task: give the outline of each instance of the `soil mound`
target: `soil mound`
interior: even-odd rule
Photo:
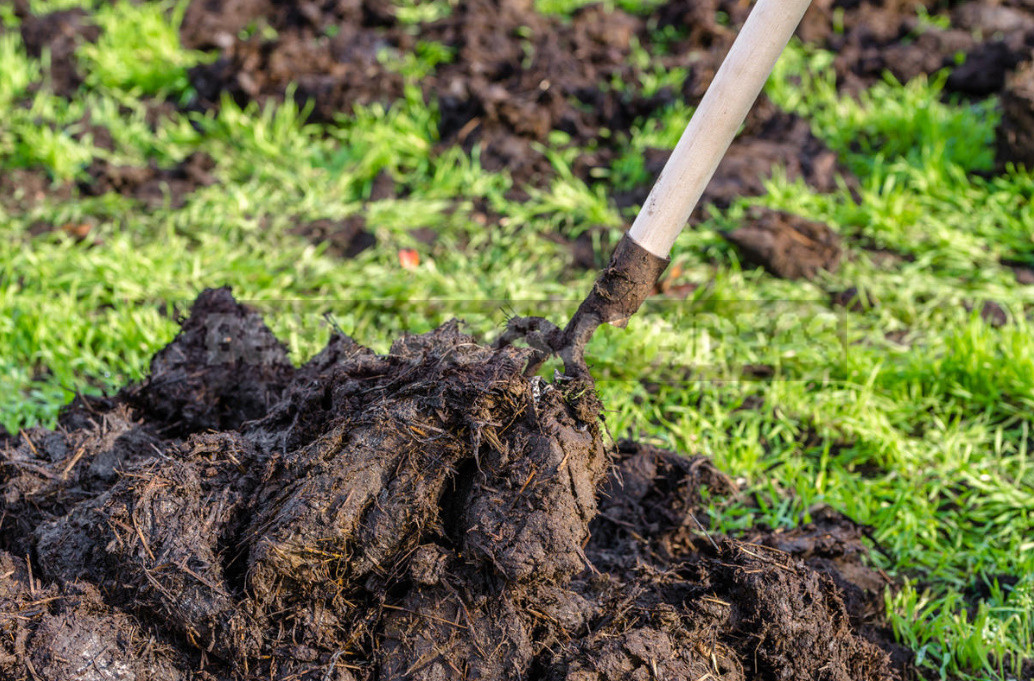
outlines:
[[[529,350],[479,346],[452,322],[424,335],[402,337],[382,356],[339,334],[309,363],[294,369],[260,317],[222,289],[203,292],[177,338],[153,358],[150,378],[110,399],[78,399],[63,412],[58,430],[30,429],[0,444],[0,671],[9,679],[441,679],[445,678],[590,680],[651,678],[894,679],[906,670],[907,660],[890,661],[895,646],[879,635],[883,580],[864,566],[858,527],[839,517],[782,534],[759,531],[748,540],[706,535],[702,500],[735,493],[735,486],[707,460],[624,443],[608,454],[592,384],[524,376]]]
[[[840,237],[824,223],[807,220],[791,214],[764,208],[754,208],[748,217],[747,225],[722,235],[738,249],[741,257],[746,263],[762,266],[773,275],[786,279],[813,278],[821,270],[834,271],[838,268],[841,256]]]

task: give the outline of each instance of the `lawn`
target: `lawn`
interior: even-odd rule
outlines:
[[[934,678],[1013,679],[1034,655],[1034,467],[1029,449],[1034,408],[1034,350],[1029,318],[1034,286],[1019,283],[1013,264],[1034,265],[1034,173],[1018,168],[992,174],[996,102],[945,98],[940,74],[899,84],[890,77],[854,97],[837,92],[830,53],[793,41],[766,88],[776,105],[803,116],[859,181],[822,194],[777,172],[766,184],[768,194],[709,211],[675,245],[668,283],[675,294],[652,298],[625,329],[604,328],[587,352],[613,437],[631,436],[690,454],[706,454],[745,487],[743,495],[711,504],[712,528],[729,533],[755,525],[794,526],[826,504],[871,527],[872,561],[901,585],[886,594],[886,612],[896,634]],[[75,54],[87,79],[70,101],[42,87],[47,60],[28,57],[10,10],[0,9],[0,174],[43,168],[55,185],[82,178],[90,159],[169,166],[200,149],[215,158],[215,183],[151,208],[114,193],[89,198],[49,191],[39,202],[0,198],[0,421],[8,431],[54,423],[59,409],[77,393],[102,394],[145,377],[150,356],[172,338],[193,297],[204,288],[231,285],[236,297],[257,307],[299,363],[316,353],[335,327],[381,352],[403,331],[424,331],[457,316],[479,337],[492,339],[513,314],[539,314],[563,322],[590,288],[595,272],[572,268],[569,246],[552,235],[620,234],[636,210],[618,210],[608,188],[643,169],[635,161],[647,146],[673,147],[692,110],[677,104],[635,123],[623,162],[589,185],[569,170],[573,153],[559,133],[550,149],[556,180],[515,199],[509,173],[487,171],[459,148],[438,149],[438,107],[422,96],[417,83],[436,58],[433,49],[389,57],[407,82],[404,97],[391,106],[362,106],[329,124],[307,123],[307,110],[291,103],[239,106],[229,100],[208,114],[172,106],[153,128],[147,110],[157,99],[182,104],[192,97],[186,68],[211,57],[181,48],[176,29],[182,13],[167,3],[33,1],[33,8],[87,7],[103,34]],[[756,204],[828,223],[844,240],[841,268],[810,281],[784,281],[742,263],[719,231],[735,228]],[[359,215],[378,241],[354,258],[343,258],[289,231],[298,223]],[[406,190],[402,198],[369,200],[375,179],[385,174]],[[861,305],[831,306],[829,294],[854,287]],[[112,150],[96,147],[89,126],[108,128]],[[565,14],[584,2],[540,2],[544,10]],[[1007,314],[1004,325],[982,312],[990,302]],[[405,2],[408,13],[431,12],[426,3]],[[746,366],[765,367],[762,379],[744,375]],[[419,239],[421,227],[435,230],[437,240]],[[418,262],[399,257],[404,248],[417,251]],[[485,221],[485,206],[503,219]]]

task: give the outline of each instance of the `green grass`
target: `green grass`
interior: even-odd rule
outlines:
[[[177,28],[190,0],[169,1],[135,4],[125,0],[101,5],[92,14],[93,21],[102,29],[97,43],[84,44],[78,51],[80,65],[86,76],[86,86],[98,89],[109,89],[131,96],[163,96],[175,100],[184,100],[191,94],[186,69],[202,60],[201,54],[186,51],[180,47]]]
[[[710,506],[715,528],[731,532],[758,523],[791,526],[825,503],[874,528],[874,561],[906,585],[887,597],[887,611],[899,639],[917,651],[920,663],[948,678],[1008,678],[1020,659],[1034,657],[1031,616],[1034,593],[1034,476],[1029,449],[1034,390],[1034,352],[1026,319],[1034,289],[1020,286],[1002,260],[1034,263],[1034,175],[1018,171],[984,180],[972,172],[990,169],[995,104],[944,103],[939,79],[881,83],[854,100],[836,95],[828,54],[793,45],[767,88],[776,103],[805,117],[859,179],[857,203],[848,187],[823,196],[777,173],[765,198],[741,201],[680,236],[674,252],[677,282],[700,285],[687,300],[650,300],[626,330],[603,328],[589,350],[612,431],[711,456],[754,494]],[[458,315],[478,334],[492,336],[511,313],[538,313],[563,321],[588,289],[595,274],[571,270],[569,250],[545,236],[602,227],[618,234],[624,221],[609,198],[609,186],[629,187],[643,180],[642,151],[649,146],[673,147],[692,109],[676,105],[636,124],[636,135],[601,182],[586,185],[567,170],[575,151],[559,133],[547,149],[558,172],[555,183],[517,203],[505,198],[513,180],[455,149],[436,153],[437,110],[424,104],[416,81],[452,54],[424,43],[414,55],[383,55],[410,82],[405,97],[391,107],[363,107],[328,128],[309,125],[296,105],[239,108],[230,101],[209,117],[176,114],[153,130],[146,124],[143,94],[177,99],[189,95],[183,70],[201,58],[178,47],[175,29],[179,5],[115,3],[94,8],[106,38],[78,54],[90,76],[73,102],[28,89],[44,70],[26,56],[15,31],[0,36],[0,169],[41,168],[57,181],[76,179],[93,155],[124,163],[171,163],[200,148],[214,156],[219,184],[192,193],[184,208],[147,210],[116,195],[72,202],[49,199],[22,212],[0,207],[0,419],[8,430],[54,422],[58,408],[77,392],[99,393],[144,376],[149,356],[176,333],[175,319],[201,288],[226,284],[259,307],[299,362],[317,351],[330,332],[325,313],[346,332],[382,351],[402,329],[421,331]],[[848,252],[840,269],[813,282],[785,282],[743,265],[717,232],[736,225],[755,203],[826,221],[843,235]],[[298,221],[342,217],[363,212],[379,245],[346,262],[288,232]],[[106,153],[73,136],[86,113],[114,136],[115,150]],[[828,291],[862,288],[877,304],[857,313],[829,307]],[[33,223],[85,223],[94,225],[87,240],[78,243],[60,231],[30,237]],[[453,2],[396,2],[413,23],[449,12]],[[405,190],[405,199],[368,202],[372,181],[385,171]],[[1013,323],[994,329],[971,311],[994,299],[1013,314]],[[498,224],[481,225],[473,203],[478,196],[505,218]],[[776,374],[772,380],[740,380],[745,364],[768,364]],[[396,256],[400,247],[419,250],[420,266],[404,272]],[[414,239],[411,229],[432,226],[440,235],[433,247]],[[566,13],[582,2],[541,2],[541,9]],[[655,87],[676,83],[679,73],[656,72]]]

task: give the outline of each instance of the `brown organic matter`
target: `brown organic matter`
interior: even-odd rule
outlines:
[[[182,670],[185,659],[173,648],[156,642],[127,614],[105,604],[101,595],[93,585],[74,582],[59,586],[55,584],[42,585],[25,560],[0,551],[0,675],[5,679],[43,679],[87,681],[108,681],[112,679],[136,679],[140,681],[177,681],[189,678]]]
[[[761,95],[748,116],[741,134],[728,150],[704,192],[694,216],[704,216],[708,204],[726,208],[738,197],[765,195],[765,183],[777,167],[783,168],[789,181],[802,180],[819,191],[830,192],[837,188],[838,178],[844,178],[852,188],[858,183],[838,162],[837,155],[812,133],[810,124],[802,117],[779,110],[766,95]],[[614,200],[621,207],[642,205],[671,154],[669,150],[651,148],[646,150],[644,166],[649,179],[635,189],[617,193]]]
[[[440,145],[457,145],[474,152],[487,170],[507,170],[516,181],[510,194],[519,198],[528,186],[547,187],[556,177],[555,168],[538,145],[556,146],[553,134],[563,133],[579,151],[570,163],[576,177],[595,183],[625,150],[632,125],[676,101],[698,104],[750,7],[739,0],[667,0],[643,15],[590,4],[565,18],[541,15],[530,0],[482,0],[453,4],[447,17],[414,25],[402,23],[391,4],[369,0],[312,0],[292,4],[281,0],[192,0],[180,28],[184,46],[216,52],[212,60],[193,68],[189,76],[198,96],[187,108],[204,111],[219,107],[223,94],[241,102],[294,99],[312,105],[311,117],[330,124],[357,105],[379,102],[389,106],[403,95],[405,80],[398,71],[406,55],[431,43],[448,57],[415,82],[426,100],[438,107]],[[945,91],[976,98],[1001,93],[1010,74],[1034,54],[1034,9],[1023,0],[952,2],[941,0],[815,0],[797,33],[802,40],[834,52],[838,87],[852,94],[880,81],[886,72],[903,81],[944,69],[950,72]],[[738,196],[761,194],[774,166],[785,166],[790,179],[800,178],[821,192],[836,189],[838,175],[853,183],[850,174],[803,120],[763,102],[731,149],[702,200],[722,207]],[[99,30],[80,9],[35,16],[26,0],[16,0],[15,9],[27,49],[34,57],[51,52],[51,81],[58,93],[72,96],[83,80],[75,64],[75,47],[98,38]],[[624,186],[614,195],[620,207],[641,201],[668,153],[647,149],[645,179],[637,186]],[[683,82],[646,90],[643,86],[658,70],[684,69]],[[1016,157],[1008,150],[1023,144],[1015,125],[1000,132],[1003,163]],[[129,177],[100,184],[133,195],[140,183]],[[106,132],[92,127],[72,135],[91,132],[100,148],[109,146]],[[919,9],[950,24],[950,29],[920,18]],[[147,203],[161,203],[160,191],[146,190]],[[651,57],[641,61],[637,44]]]
[[[328,252],[339,257],[352,258],[377,244],[376,236],[366,229],[366,220],[362,215],[356,214],[340,220],[322,219],[299,224],[291,229],[290,233],[304,237],[316,245],[326,243]]]
[[[471,152],[478,145],[481,165],[489,171],[508,170],[518,186],[547,186],[555,176],[551,162],[537,147],[559,131],[581,147],[597,147],[577,157],[571,167],[579,177],[591,182],[594,169],[610,166],[633,122],[679,100],[697,104],[735,36],[735,29],[715,22],[715,11],[726,11],[734,27],[746,18],[746,5],[729,0],[709,3],[674,1],[660,7],[652,18],[594,5],[577,10],[569,20],[539,14],[529,0],[477,0],[454,5],[449,16],[413,29],[400,23],[381,2],[309,2],[296,6],[265,0],[194,0],[180,29],[185,45],[220,51],[216,61],[191,70],[200,108],[216,107],[225,92],[240,102],[285,98],[292,83],[295,100],[312,102],[312,117],[325,122],[361,103],[396,101],[402,92],[403,80],[384,57],[413,51],[416,37],[446,46],[453,56],[418,81],[427,101],[435,101],[440,112],[439,135],[443,145],[458,145]],[[777,121],[757,126],[762,138],[757,145],[750,130],[732,149],[751,166],[727,166],[716,200],[728,199],[734,192],[758,193],[768,170],[758,171],[759,155],[764,169],[777,162],[795,166],[796,147],[788,154],[790,143],[807,142],[802,167],[789,170],[824,191],[832,190],[836,157],[810,134],[806,122],[784,113]],[[639,84],[657,67],[687,69],[680,92],[670,87],[645,93]],[[632,58],[636,42],[653,53],[665,53],[646,65]],[[677,39],[657,43],[656,28],[672,30]],[[270,27],[273,31],[240,32],[249,25]],[[812,169],[812,157],[823,157]]]
[[[35,15],[28,12],[28,3],[21,0],[15,0],[15,11],[21,18],[20,31],[27,52],[31,57],[40,58],[46,50],[50,55],[49,85],[55,94],[71,98],[83,82],[83,75],[78,71],[75,53],[77,48],[84,42],[94,42],[100,37],[100,29],[89,21],[89,12],[79,8],[57,11],[49,14]]]
[[[1010,77],[1008,84],[1001,97],[1002,119],[997,132],[997,159],[1000,164],[1012,163],[1034,169],[1034,61],[1027,64]]]
[[[142,202],[146,207],[154,209],[167,204],[173,209],[185,205],[187,195],[198,188],[214,184],[215,180],[211,173],[215,166],[214,158],[203,152],[195,152],[169,168],[162,168],[153,162],[146,166],[116,165],[104,159],[96,158],[86,169],[87,179],[79,183],[80,192],[85,196],[99,196],[109,192],[115,192]]]
[[[30,429],[0,443],[0,674],[14,681],[129,678],[230,680],[519,679],[590,681],[662,678],[891,680],[909,673],[909,661],[887,637],[881,606],[885,580],[865,566],[861,529],[835,513],[781,534],[758,529],[738,538],[709,534],[703,505],[737,493],[736,486],[705,457],[687,457],[628,442],[608,447],[591,378],[546,381],[523,373],[531,350],[481,346],[451,322],[429,333],[401,337],[381,356],[339,334],[307,364],[295,369],[259,316],[222,289],[202,292],[177,338],[153,359],[149,379],[110,398],[79,398],[62,412],[58,430]]]
[[[678,100],[698,104],[749,11],[749,4],[732,0],[668,0],[645,16],[592,4],[561,18],[541,15],[530,0],[476,0],[455,5],[446,17],[412,27],[401,23],[390,6],[370,1],[282,3],[271,0],[193,0],[180,32],[187,46],[219,51],[216,61],[193,68],[191,78],[200,97],[194,106],[211,109],[225,92],[241,102],[286,97],[291,86],[298,102],[312,101],[314,118],[327,122],[356,105],[397,100],[405,83],[391,58],[414,50],[417,39],[440,44],[451,56],[418,81],[426,99],[438,103],[442,144],[456,144],[471,152],[477,145],[481,162],[488,171],[507,170],[521,187],[549,185],[555,175],[550,160],[535,147],[559,131],[584,150],[570,166],[586,182],[613,162],[634,122]],[[881,80],[887,71],[902,81],[948,68],[947,90],[976,97],[1000,92],[1007,74],[1029,56],[1034,39],[1034,14],[1028,6],[970,2],[955,6],[938,0],[816,0],[797,33],[803,40],[834,51],[839,86],[854,93]],[[801,177],[821,191],[834,190],[836,174],[849,175],[801,119],[764,106],[734,145],[703,200],[725,205],[736,196],[759,194],[773,164],[787,164],[790,177]],[[658,68],[686,70],[682,84],[646,91],[642,86]],[[920,21],[919,10],[951,20],[951,29]],[[639,201],[648,184],[619,197],[619,203]],[[652,55],[647,64],[636,59],[636,44]]]
[[[835,271],[839,265],[841,254],[840,237],[823,223],[804,219],[794,215],[769,209],[759,208],[751,211],[745,225],[731,232],[723,233],[724,237],[737,248],[743,260],[750,264],[762,266],[773,275],[786,279],[812,279],[820,270]]]

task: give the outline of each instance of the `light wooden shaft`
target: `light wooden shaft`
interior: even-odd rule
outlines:
[[[758,0],[655,184],[629,232],[629,236],[643,248],[661,258],[667,257],[676,238],[684,226],[793,33],[812,0]]]

